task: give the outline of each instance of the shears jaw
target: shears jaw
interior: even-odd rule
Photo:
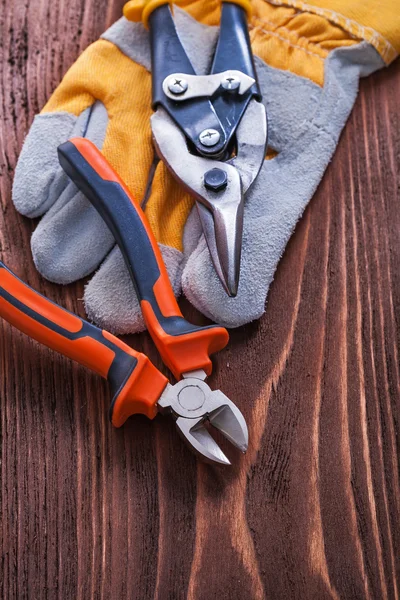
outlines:
[[[248,430],[244,417],[238,408],[221,391],[212,391],[208,385],[204,382],[202,376],[196,372],[192,376],[186,377],[174,385],[167,386],[158,402],[158,409],[164,414],[168,414],[175,418],[178,430],[185,441],[197,455],[207,462],[230,465],[230,461],[222,451],[205,426],[207,421],[214,427],[219,430],[224,437],[242,452],[246,452],[248,445]]]
[[[243,219],[243,202],[241,198],[238,202],[224,203],[210,210],[201,203],[197,203],[197,208],[204,234],[215,270],[227,294],[231,297],[235,297],[237,294],[239,281],[242,241]]]
[[[225,162],[192,154],[188,148],[185,136],[164,109],[158,108],[151,118],[154,143],[158,154],[175,177],[195,199],[204,234],[216,272],[228,296],[236,296],[239,282],[243,224],[244,196],[258,174],[265,158],[267,138],[267,125],[265,108],[259,101],[251,100],[236,131],[237,152],[235,156]]]

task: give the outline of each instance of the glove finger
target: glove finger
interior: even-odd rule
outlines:
[[[31,248],[35,264],[38,270],[45,278],[57,283],[67,284],[86,276],[95,270],[114,244],[112,235],[100,216],[85,197],[72,183],[68,183],[61,196],[39,223],[31,238]]]
[[[51,113],[36,116],[23,145],[19,159],[17,163],[13,185],[12,198],[16,209],[22,214],[31,218],[40,216],[51,206],[62,191],[66,184],[66,178],[55,178],[55,174],[59,168],[57,153],[57,147],[69,138],[73,131],[86,119],[89,112],[85,111],[79,119],[73,115],[66,113]]]
[[[102,102],[97,102],[92,106],[86,109],[77,117],[66,112],[58,113],[48,113],[37,115],[25,141],[17,164],[13,187],[13,201],[18,211],[26,216],[33,218],[42,215],[54,204],[68,184],[68,179],[58,162],[57,147],[71,136],[85,136],[92,140],[98,147],[102,147],[108,122],[107,112]]]
[[[182,286],[185,295],[196,308],[213,320],[227,327],[236,327],[259,318],[265,311],[265,300],[278,263],[298,220],[315,190],[329,159],[335,149],[335,142],[325,131],[311,129],[305,141],[303,151],[290,159],[290,168],[286,156],[278,155],[274,160],[266,161],[254,185],[248,194],[244,218],[241,267],[238,294],[234,299],[227,296],[214,270],[203,235],[186,265],[182,279]],[[312,163],[314,171],[311,177],[308,167]]]
[[[85,288],[84,300],[87,317],[101,327],[116,334],[126,334],[139,332],[144,330],[145,326],[141,311],[140,304],[121,252],[116,245]],[[183,254],[172,248],[160,245],[160,249],[174,290],[175,295],[179,295],[180,291],[182,263]]]
[[[51,206],[37,227],[31,239],[31,246],[34,260],[38,270],[43,276],[52,281],[65,284],[84,277],[95,270],[113,246],[113,238],[105,224],[91,204],[67,177],[59,164],[53,170],[53,182],[51,186],[51,195],[58,196],[56,200],[52,199]],[[108,120],[107,113],[102,103],[96,102],[86,116],[85,121],[80,118],[80,133],[85,135],[98,146],[102,145]]]

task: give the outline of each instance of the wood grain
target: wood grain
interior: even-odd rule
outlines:
[[[399,338],[400,317],[399,166],[400,154],[400,64],[363,80],[356,107],[341,138],[337,153],[288,247],[271,290],[267,312],[260,321],[232,332],[230,347],[218,357],[212,385],[219,386],[243,408],[251,433],[251,448],[243,458],[226,448],[236,466],[226,469],[198,464],[181,442],[168,419],[133,418],[120,430],[112,429],[107,420],[108,391],[102,381],[0,322],[0,388],[1,532],[0,590],[2,599],[191,599],[399,599],[400,564],[399,423],[400,409]],[[1,190],[0,241],[1,258],[30,285],[82,316],[82,283],[63,288],[44,281],[34,269],[28,243],[35,224],[17,214],[11,203],[11,184],[18,153],[33,118],[79,53],[120,15],[123,1],[2,0],[0,18],[1,85],[0,90],[0,182]],[[146,334],[128,340],[162,366]],[[184,301],[185,313],[200,319]]]

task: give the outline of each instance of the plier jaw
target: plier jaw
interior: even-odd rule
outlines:
[[[184,375],[183,379],[174,385],[167,384],[157,404],[158,408],[161,413],[170,415],[175,419],[178,430],[185,441],[197,455],[208,462],[230,465],[229,460],[212,437],[205,426],[207,422],[220,431],[232,444],[243,452],[246,452],[248,445],[248,429],[242,413],[223,393],[218,390],[213,391],[205,382],[206,375],[203,371],[199,370]]]
[[[196,75],[189,59],[179,39],[169,7],[163,4],[150,15],[150,28],[152,55],[153,103],[152,132],[157,153],[173,174],[196,200],[200,220],[216,272],[227,294],[233,297],[237,294],[239,282],[243,224],[243,206],[245,195],[258,174],[265,157],[267,142],[267,123],[266,112],[261,100],[244,10],[236,4],[223,2],[219,39],[209,75]]]

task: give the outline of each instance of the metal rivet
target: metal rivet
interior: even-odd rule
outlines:
[[[209,147],[214,146],[219,142],[220,138],[220,134],[217,130],[210,128],[202,131],[199,136],[199,139],[202,145],[207,146]]]
[[[236,76],[230,75],[228,75],[222,79],[221,84],[222,88],[228,91],[234,91],[238,89],[240,85],[240,78]]]
[[[195,385],[188,385],[179,392],[178,399],[179,404],[187,411],[195,411],[201,408],[204,403],[206,398],[204,392],[199,386]]]
[[[179,95],[182,94],[187,91],[188,87],[188,83],[185,79],[181,78],[171,77],[168,81],[168,88],[171,93],[175,95]]]
[[[227,173],[223,169],[217,168],[213,168],[205,173],[204,178],[204,183],[206,188],[213,191],[217,192],[222,190],[226,188],[228,180]]]

